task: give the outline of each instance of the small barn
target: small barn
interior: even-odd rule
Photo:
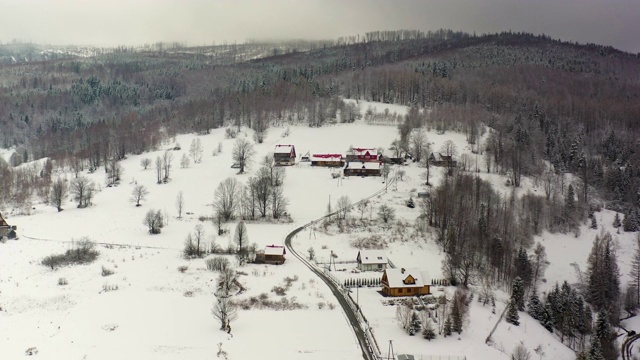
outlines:
[[[365,162],[353,161],[347,163],[344,169],[344,176],[381,176],[381,164],[378,162]]]
[[[276,145],[274,152],[274,165],[278,166],[282,166],[295,165],[296,153],[294,145]]]
[[[393,269],[389,268],[385,270],[381,281],[383,294],[387,296],[408,296],[425,295],[430,294],[430,288],[431,280],[427,272],[416,269],[397,268]]]
[[[457,163],[457,162],[454,157],[450,155],[446,155],[439,152],[432,152],[429,156],[429,160],[430,164],[437,166],[446,166],[455,167]]]
[[[272,245],[267,245],[264,250],[259,251],[256,255],[255,262],[260,263],[280,265],[285,262],[286,249],[284,246]]]
[[[16,235],[17,227],[15,226],[10,226],[0,213],[0,238],[6,237],[10,239],[15,238],[16,238],[17,234]]]
[[[348,161],[373,162],[378,162],[379,158],[377,149],[371,148],[353,148],[353,151],[347,154],[346,159]]]
[[[311,158],[311,166],[332,167],[343,167],[345,163],[342,154],[313,154]]]
[[[383,250],[359,250],[356,260],[360,271],[382,271],[386,269],[388,263],[386,255]]]

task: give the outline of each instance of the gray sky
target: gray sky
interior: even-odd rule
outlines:
[[[347,0],[0,0],[0,41],[5,43],[15,39],[37,43],[57,44],[88,44],[101,46],[138,45],[160,41],[178,41],[193,45],[229,42],[260,38],[284,38],[333,39],[345,35],[363,34],[368,31],[406,29],[434,30],[444,28],[481,33],[508,30],[541,33],[566,40],[604,44],[635,53],[640,52],[640,0]]]

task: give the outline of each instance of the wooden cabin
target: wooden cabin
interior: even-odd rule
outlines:
[[[256,255],[255,262],[260,263],[280,265],[285,262],[286,249],[284,246],[272,245],[267,245],[264,250],[259,251]]]
[[[432,152],[429,156],[429,162],[431,165],[438,166],[442,166],[455,167],[457,164],[457,162],[453,156],[448,156],[439,152]]]
[[[381,176],[381,164],[378,162],[362,162],[355,161],[347,163],[344,169],[344,176]]]
[[[345,163],[343,156],[340,154],[313,154],[311,158],[311,166],[332,167],[344,167]]]
[[[353,161],[366,162],[379,162],[379,157],[377,149],[371,148],[353,148],[353,151],[347,154],[346,158],[347,162]]]
[[[18,227],[14,226],[10,226],[0,213],[0,238],[6,237],[10,239],[15,238],[16,238],[17,234],[16,232]]]
[[[430,288],[431,280],[427,272],[416,269],[397,268],[393,269],[389,268],[385,270],[381,281],[383,294],[387,296],[408,296],[425,295],[430,294]]]
[[[362,250],[359,251],[356,259],[358,266],[357,266],[360,271],[382,271],[386,269],[388,263],[387,258],[383,250]]]

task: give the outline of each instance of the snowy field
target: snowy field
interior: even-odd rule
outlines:
[[[54,207],[35,204],[29,216],[18,216],[9,209],[2,212],[12,225],[17,225],[21,239],[0,245],[0,359],[21,359],[28,348],[37,347],[38,359],[213,359],[223,350],[230,359],[361,359],[362,355],[357,340],[330,290],[291,255],[283,266],[245,265],[239,280],[248,291],[239,296],[246,298],[266,293],[272,301],[281,298],[270,290],[297,275],[285,297],[302,305],[305,309],[286,311],[262,310],[240,310],[238,320],[232,323],[233,338],[219,330],[219,323],[211,316],[217,273],[206,270],[204,259],[186,260],[180,255],[187,235],[198,224],[204,224],[207,240],[227,248],[231,236],[216,236],[211,221],[201,222],[199,216],[211,216],[215,189],[221,181],[231,176],[244,183],[259,167],[260,160],[278,144],[294,144],[298,155],[323,152],[345,153],[349,147],[387,148],[398,136],[396,127],[366,125],[361,121],[318,128],[295,126],[269,129],[265,142],[256,146],[255,163],[245,175],[236,175],[231,156],[234,139],[224,139],[224,129],[215,129],[210,135],[200,136],[204,149],[203,162],[181,169],[178,163],[196,135],[182,135],[163,146],[166,150],[180,143],[182,150],[172,152],[174,159],[170,183],[157,186],[155,169],[143,170],[139,162],[144,158],[156,159],[164,150],[129,157],[123,161],[123,181],[119,186],[106,188],[103,168],[88,176],[100,187],[90,208],[78,209],[69,201],[59,214]],[[500,292],[495,313],[473,300],[464,333],[428,342],[420,336],[409,337],[397,324],[395,306],[384,305],[378,288],[362,288],[355,294],[385,355],[391,340],[396,354],[459,355],[481,360],[508,359],[513,348],[521,342],[539,359],[574,359],[574,353],[523,312],[519,328],[501,321],[489,346],[484,342],[504,308],[507,295]],[[407,199],[426,189],[420,176],[424,169],[410,163],[402,181],[388,187],[387,192],[371,200],[373,205],[387,204],[394,207],[398,218],[406,223],[405,232],[390,234],[381,228],[353,229],[340,233],[331,229],[325,231],[319,224],[298,234],[292,244],[302,255],[312,246],[319,261],[328,260],[332,250],[340,260],[355,260],[358,250],[350,244],[354,238],[376,234],[388,239],[386,253],[396,266],[415,267],[428,271],[434,279],[441,278],[441,252],[432,239],[417,238],[411,227],[420,210],[404,206]],[[261,248],[269,244],[282,245],[288,232],[325,214],[328,204],[345,195],[354,202],[384,188],[381,177],[332,179],[332,170],[301,164],[286,168],[284,188],[293,222],[276,224],[247,223],[249,241]],[[595,235],[602,231],[582,227],[579,236],[546,233],[534,239],[545,245],[550,263],[541,290],[548,290],[557,281],[577,282],[576,264],[583,271]],[[101,256],[91,265],[67,266],[53,271],[39,263],[46,256],[63,252],[72,246],[72,240],[88,235],[94,242],[123,245],[97,246]],[[623,285],[627,281],[635,234],[617,235],[611,226],[614,212],[604,211],[595,214],[600,225],[615,234]],[[169,215],[169,223],[159,235],[149,235],[142,221],[148,209],[159,209]],[[453,140],[461,153],[471,153],[463,134],[429,132],[427,136],[435,151],[447,140]],[[151,192],[139,208],[128,200],[135,185],[144,185]],[[360,102],[361,110],[405,112],[406,107]],[[351,273],[356,264],[346,264],[333,274],[341,279],[369,275]],[[175,199],[180,190],[185,194],[184,218],[178,220]],[[494,174],[479,173],[503,192],[505,178]],[[541,191],[526,178],[518,192]],[[433,167],[431,183],[440,183],[442,171]],[[102,267],[113,270],[113,275],[102,277]],[[222,154],[211,156],[221,142]],[[354,211],[349,215],[356,219],[362,215]],[[177,271],[179,266],[188,266],[185,272]],[[227,225],[232,235],[235,222]],[[70,172],[57,175],[73,178]],[[64,278],[68,285],[57,285]],[[250,137],[250,131],[239,135]]]

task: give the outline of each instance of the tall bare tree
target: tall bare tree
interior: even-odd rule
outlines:
[[[165,151],[162,158],[163,180],[166,184],[170,178],[170,173],[172,165],[173,157],[173,155],[169,150]]]
[[[66,179],[61,178],[57,178],[52,184],[51,195],[51,202],[54,207],[56,207],[57,211],[59,212],[63,210],[62,207],[66,201],[66,198],[68,193],[69,187]]]
[[[423,156],[428,143],[428,139],[423,129],[418,129],[413,132],[410,139],[411,145],[411,149],[413,157],[416,162],[420,162]]]
[[[176,197],[176,209],[178,213],[178,218],[182,218],[182,214],[184,206],[184,198],[183,191],[179,191],[179,192]]]
[[[237,252],[237,256],[240,266],[244,265],[247,260],[247,251],[249,239],[247,229],[244,221],[241,221],[237,224],[234,235],[234,240],[238,247]]]
[[[196,164],[200,163],[202,159],[203,149],[201,141],[199,138],[196,138],[192,140],[189,151],[189,155],[190,155],[194,163],[195,164]]]
[[[352,208],[352,203],[348,196],[344,195],[339,198],[336,204],[339,218],[343,220],[347,218],[348,214],[351,212]]]
[[[71,192],[75,199],[78,203],[77,208],[84,208],[90,205],[90,201],[93,193],[94,184],[87,177],[83,176],[79,176],[72,180],[71,185]]]
[[[149,192],[144,185],[136,185],[132,191],[131,197],[130,201],[135,202],[135,206],[137,207],[141,206],[141,201],[145,200],[146,196],[150,193]]]
[[[239,173],[241,174],[245,172],[245,168],[249,167],[251,163],[253,155],[255,154],[253,144],[244,138],[238,138],[235,142],[233,151],[232,155],[233,161],[239,165]]]
[[[215,318],[219,320],[221,325],[221,330],[225,330],[229,323],[237,319],[237,306],[232,302],[230,298],[226,297],[219,297],[214,305],[212,309],[212,314]]]
[[[216,213],[220,214],[225,222],[234,218],[239,203],[238,196],[241,184],[234,178],[228,178],[220,183],[215,193],[214,206]]]

